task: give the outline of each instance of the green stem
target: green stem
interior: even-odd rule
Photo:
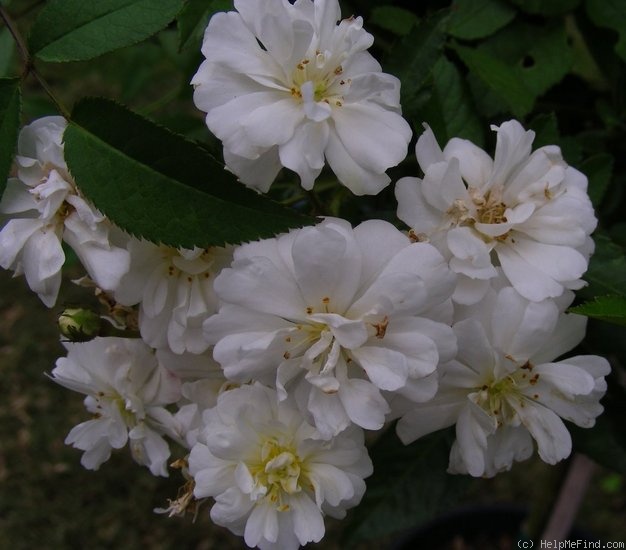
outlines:
[[[31,56],[27,46],[15,24],[4,8],[0,5],[0,17],[9,31],[16,44],[24,63],[24,70],[21,78],[25,79],[29,73],[33,75],[53,102],[59,111],[66,119],[70,120],[70,112],[56,96],[47,82],[39,73],[34,66],[34,62]]]
[[[31,67],[31,72],[36,79],[53,102],[59,111],[65,119],[69,121],[71,117],[70,111],[68,110],[56,96],[47,82],[38,72],[34,67]]]

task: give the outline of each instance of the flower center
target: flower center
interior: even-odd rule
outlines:
[[[136,426],[138,422],[137,415],[132,411],[127,408],[126,400],[122,396],[115,392],[107,395],[102,391],[98,391],[95,397],[97,403],[96,407],[99,411],[103,411],[109,407],[118,411],[122,419],[125,423],[127,427],[132,428]],[[100,417],[102,413],[97,412],[95,417]],[[108,402],[108,406],[104,404]]]
[[[527,360],[524,364],[518,365],[517,369],[503,378],[486,383],[476,391],[474,400],[488,414],[494,418],[498,426],[506,424],[517,424],[517,413],[509,402],[514,399],[519,401],[521,407],[525,406],[524,401],[530,397],[522,393],[523,389],[536,384],[539,378],[539,373],[532,374],[533,365]],[[531,399],[539,399],[539,394],[533,394]],[[508,355],[504,359],[511,361],[515,360]]]
[[[507,206],[502,200],[502,188],[494,187],[483,195],[473,188],[468,189],[471,198],[476,208],[476,216],[475,221],[480,223],[491,224],[505,223],[507,220],[504,214],[506,210]]]
[[[514,418],[515,412],[509,404],[507,400],[519,394],[515,381],[511,375],[504,378],[484,385],[477,391],[475,401],[482,409],[495,419],[498,426],[509,423]]]
[[[75,211],[75,207],[69,203],[64,201],[59,208],[56,213],[54,217],[54,223],[59,225],[63,225],[66,219]]]
[[[207,280],[215,273],[214,264],[219,253],[218,249],[214,248],[187,250],[161,245],[160,250],[163,263],[163,267],[166,271],[167,276],[174,278],[185,278],[190,284],[196,277],[202,280]]]
[[[496,204],[487,204],[477,209],[477,221],[481,223],[490,224],[495,224],[502,223],[507,221],[504,213],[506,209],[506,205],[503,203],[498,203]]]
[[[451,206],[446,212],[448,219],[458,226],[468,226],[473,228],[480,233],[483,239],[487,242],[494,241],[504,241],[509,235],[510,231],[506,231],[504,234],[496,236],[486,235],[475,228],[475,224],[502,224],[508,221],[505,215],[508,206],[502,201],[502,188],[496,186],[483,194],[476,188],[469,187],[468,191],[471,201],[470,206],[464,199],[456,199]]]
[[[336,60],[334,56],[325,54],[317,51],[312,59],[304,58],[297,64],[292,76],[290,90],[292,96],[300,102],[307,99],[303,97],[302,87],[306,83],[311,81],[313,90],[313,102],[321,101],[339,107],[343,105],[344,96],[352,80],[340,78],[343,72],[342,64]]]
[[[258,465],[253,466],[250,470],[255,482],[254,499],[265,498],[274,504],[279,511],[286,511],[290,506],[283,502],[284,495],[291,495],[301,491],[302,463],[295,450],[287,446],[281,445],[275,437],[265,441],[261,448],[260,461]]]
[[[322,323],[313,323],[309,325],[304,325],[303,330],[309,345],[303,356],[303,366],[313,374],[323,376],[332,376],[336,366],[343,352],[342,348],[334,336],[331,329],[326,325]],[[324,384],[325,391],[333,392],[336,391],[335,385],[331,384],[332,387],[328,387]]]
[[[332,394],[339,390],[340,380],[344,379],[350,370],[358,366],[351,352],[361,346],[369,338],[384,339],[390,322],[388,316],[374,316],[366,320],[350,319],[334,311],[329,297],[323,297],[319,307],[308,306],[305,310],[307,318],[298,322],[294,322],[294,327],[286,331],[284,338],[286,346],[282,357],[286,360],[297,359],[297,367],[307,371],[305,376],[308,382],[316,386],[325,393]]]

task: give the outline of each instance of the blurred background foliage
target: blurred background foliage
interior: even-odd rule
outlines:
[[[613,367],[604,404],[606,411],[593,430],[572,429],[575,448],[599,464],[577,522],[604,540],[626,540],[626,480],[626,334],[624,330],[626,294],[626,165],[626,2],[619,0],[378,0],[341,1],[343,15],[361,15],[376,40],[371,50],[386,71],[402,79],[402,111],[418,136],[425,121],[432,127],[441,144],[455,136],[466,138],[493,153],[495,139],[489,127],[514,117],[536,132],[535,146],[559,144],[567,162],[586,173],[599,221],[595,252],[586,279],[590,284],[577,294],[579,302],[610,296],[589,323],[588,336],[576,352],[607,356]],[[117,453],[96,473],[81,469],[78,451],[65,447],[62,440],[71,427],[84,419],[81,399],[45,379],[62,352],[55,326],[56,310],[47,311],[22,281],[2,272],[0,279],[0,548],[130,548],[239,548],[243,543],[212,525],[203,512],[193,525],[189,518],[159,518],[151,511],[173,497],[182,481],[175,471],[168,480],[157,479],[133,463],[125,450]],[[536,461],[521,464],[489,481],[445,474],[450,435],[444,431],[403,448],[389,432],[371,446],[376,468],[363,503],[344,523],[330,523],[328,535],[318,548],[381,548],[392,536],[464,501],[512,501],[533,504],[551,502],[567,464],[553,468]],[[155,121],[200,143],[219,158],[221,145],[209,135],[200,112],[193,105],[190,79],[203,59],[199,51],[205,25],[212,12],[232,8],[231,0],[187,0],[175,21],[146,40],[85,61],[58,63],[34,60],[36,69],[67,108],[86,95],[112,98]],[[271,190],[272,197],[305,213],[341,216],[355,223],[370,217],[396,222],[393,185],[375,197],[354,197],[324,171],[312,193],[305,193],[286,170]],[[22,124],[59,110],[28,70],[7,28],[0,27],[0,77],[22,77]],[[47,2],[33,0],[0,0],[0,4],[25,38]],[[399,166],[389,171],[394,182],[403,175],[420,175],[413,153]],[[66,283],[61,305],[84,299],[79,290]]]

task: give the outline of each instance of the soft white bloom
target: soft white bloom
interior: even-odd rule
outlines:
[[[188,352],[180,354],[174,352],[167,348],[161,348],[156,350],[156,356],[160,364],[170,371],[177,375],[181,380],[187,381],[210,380],[218,388],[227,381],[220,365],[213,358],[211,349],[199,354]]]
[[[55,304],[61,281],[61,269],[66,259],[61,243],[62,239],[73,248],[90,276],[101,289],[113,290],[128,267],[128,252],[111,242],[112,225],[101,214],[93,209],[79,194],[67,169],[63,154],[62,138],[67,122],[61,117],[46,117],[37,120],[22,129],[18,140],[17,178],[10,178],[0,204],[0,212],[11,217],[0,233],[0,265],[5,269],[13,269],[17,275],[24,274],[30,287],[49,308]]]
[[[363,433],[355,426],[329,441],[320,440],[314,428],[306,422],[290,400],[278,402],[274,391],[259,385],[241,387],[221,394],[216,407],[204,413],[204,427],[189,457],[189,471],[195,481],[194,493],[197,498],[212,497],[216,499],[210,513],[212,520],[244,538],[247,545],[265,550],[294,550],[311,541],[320,542],[325,532],[323,516],[344,517],[346,510],[358,504],[365,490],[364,478],[372,474],[372,465],[363,442]]]
[[[160,349],[156,351],[157,359],[161,365],[178,376],[182,380],[181,393],[181,398],[176,404],[177,409],[174,415],[164,410],[159,419],[162,427],[170,437],[187,449],[191,449],[196,442],[198,433],[202,426],[202,413],[206,410],[215,406],[219,393],[238,386],[225,378],[222,368],[213,358],[210,351],[200,354],[185,353],[181,354],[174,353],[168,349]]]
[[[398,79],[382,72],[379,64],[366,50],[373,44],[373,37],[362,28],[362,17],[352,17],[337,23],[341,16],[338,0],[298,0],[293,4],[286,0],[234,0],[237,12],[217,13],[211,19],[205,33],[202,51],[206,59],[192,80],[195,106],[207,113],[206,122],[209,128],[223,142],[226,165],[246,184],[261,191],[267,191],[282,166],[298,173],[304,189],[311,189],[326,160],[341,182],[357,195],[376,194],[390,182],[384,171],[405,159],[412,131],[400,114]]]
[[[148,466],[154,475],[167,476],[166,462],[170,454],[168,445],[163,438],[159,428],[160,420],[165,412],[164,406],[176,402],[180,397],[180,380],[158,363],[152,350],[142,340],[121,338],[97,338],[87,343],[64,343],[68,353],[67,357],[58,359],[52,373],[52,380],[70,389],[87,395],[85,405],[88,411],[94,414],[94,418],[75,426],[67,436],[66,443],[85,451],[80,461],[86,469],[96,469],[109,458],[112,449],[118,449],[129,443],[133,457],[138,463]]]
[[[191,449],[197,442],[199,433],[203,426],[202,415],[205,410],[215,406],[219,393],[238,386],[234,384],[222,382],[218,387],[215,380],[206,379],[193,382],[184,382],[181,386],[181,398],[175,405],[176,409],[173,413],[164,408],[153,411],[153,418],[156,428],[186,449]]]
[[[139,324],[142,338],[154,348],[168,347],[176,353],[192,352],[198,354],[205,352],[209,346],[202,332],[202,322],[217,310],[217,299],[213,291],[213,283],[215,276],[224,265],[228,265],[233,257],[231,248],[214,247],[209,249],[178,249],[132,238],[128,245],[130,256],[130,267],[127,274],[123,277],[115,293],[116,301],[128,306],[140,303]]]
[[[381,429],[390,410],[384,392],[397,392],[414,401],[428,400],[436,390],[435,369],[439,361],[449,361],[456,351],[454,336],[448,324],[451,320],[451,300],[455,279],[442,256],[430,244],[414,243],[389,223],[378,220],[366,221],[353,229],[347,221],[329,218],[319,225],[296,230],[276,238],[246,244],[235,251],[233,264],[215,279],[215,290],[223,304],[218,314],[204,322],[208,338],[215,342],[214,357],[223,367],[227,378],[240,382],[256,380],[277,388],[281,399],[293,392],[302,412],[308,411],[312,421],[325,438],[335,435],[353,423],[367,429]]]
[[[517,121],[511,120],[491,129],[497,131],[496,153],[493,161],[483,150],[466,140],[454,138],[441,150],[428,126],[419,139],[416,148],[417,159],[425,174],[423,180],[416,178],[403,178],[397,183],[398,217],[412,228],[418,239],[431,241],[449,259],[451,269],[461,276],[453,299],[461,303],[475,303],[487,292],[489,279],[495,276],[498,264],[518,292],[530,300],[537,301],[558,296],[566,289],[577,289],[585,285],[581,278],[586,270],[593,245],[590,235],[597,223],[587,192],[587,177],[566,164],[557,146],[544,146],[531,153],[534,132],[524,130]]]
[[[415,405],[397,424],[397,433],[406,444],[430,432],[456,424],[456,439],[451,452],[449,470],[453,473],[468,473],[474,476],[492,476],[501,471],[510,469],[513,462],[527,459],[533,453],[533,438],[541,459],[553,465],[571,453],[571,437],[561,418],[583,427],[592,427],[603,409],[599,402],[606,389],[604,377],[611,371],[606,359],[596,356],[576,356],[554,362],[555,358],[574,347],[584,337],[585,317],[560,313],[555,301],[530,302],[509,287],[500,291],[495,299],[484,301],[489,312],[455,323],[454,328],[458,341],[458,355],[456,359],[441,366],[439,392],[431,402]]]

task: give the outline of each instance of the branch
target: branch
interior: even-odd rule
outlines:
[[[32,61],[27,47],[22,37],[13,21],[4,8],[0,4],[0,17],[12,36],[17,46],[25,65],[25,74],[28,74],[32,67]]]
[[[0,5],[0,17],[9,31],[16,44],[24,63],[24,71],[21,78],[24,79],[29,73],[33,75],[64,117],[69,121],[70,115],[69,111],[56,96],[47,82],[34,67],[34,63],[27,46],[17,27],[9,15],[4,8]]]

